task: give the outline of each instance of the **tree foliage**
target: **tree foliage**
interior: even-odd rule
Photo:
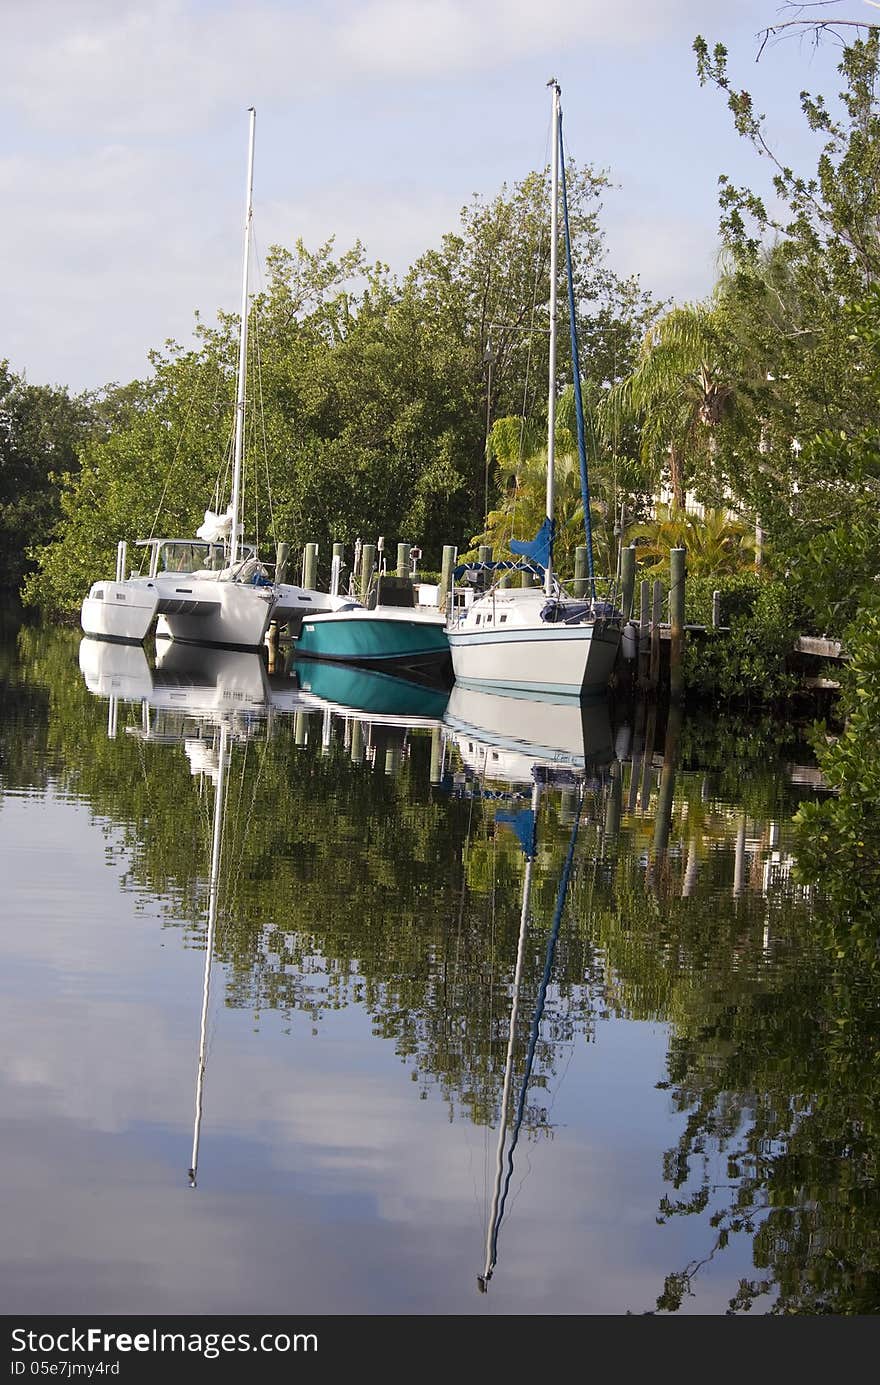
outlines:
[[[419,258],[400,282],[383,266],[366,264],[360,244],[339,255],[331,241],[315,250],[273,248],[267,257],[265,290],[253,300],[245,468],[245,528],[261,544],[318,542],[321,580],[329,580],[330,545],[381,536],[418,542],[427,567],[438,567],[444,543],[459,545],[483,524],[486,418],[508,413],[539,420],[546,407],[549,281],[548,182],[546,173],[534,173],[490,201],[476,198],[462,211],[460,227]],[[213,327],[199,322],[196,345],[186,351],[171,342],[152,354],[152,376],[106,393],[100,400],[101,427],[81,450],[81,466],[64,469],[57,533],[39,535],[38,571],[27,584],[27,599],[52,609],[75,609],[92,579],[112,569],[116,542],[154,532],[189,534],[200,524],[205,507],[226,501],[235,382],[237,321],[223,314]],[[597,381],[610,381],[627,368],[652,307],[634,280],[620,280],[606,268],[599,217],[605,176],[571,165],[568,178],[583,370]],[[560,331],[559,381],[572,371]]]

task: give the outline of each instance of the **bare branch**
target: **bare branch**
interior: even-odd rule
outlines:
[[[755,61],[758,62],[771,39],[783,39],[792,29],[804,34],[811,31],[814,45],[818,46],[823,36],[830,36],[845,44],[845,36],[837,31],[845,28],[868,32],[880,28],[880,22],[863,21],[835,17],[823,20],[809,17],[805,12],[820,9],[826,9],[830,6],[836,4],[839,0],[787,0],[779,11],[793,13],[795,17],[778,21],[757,32],[760,43]],[[864,0],[874,8],[880,9],[879,0]]]

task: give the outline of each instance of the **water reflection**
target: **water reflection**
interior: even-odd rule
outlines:
[[[214,794],[205,955],[199,1034],[199,1046],[195,1101],[195,1112],[191,1161],[188,1175],[191,1188],[197,1187],[199,1151],[207,1054],[210,987],[219,900],[221,859],[229,764],[229,726],[225,721],[220,728],[215,764],[205,760],[204,772],[214,780]]]
[[[62,635],[24,632],[2,696],[0,790],[7,840],[18,794],[30,809],[20,839],[41,839],[40,793],[60,811],[84,804],[108,842],[106,879],[150,906],[164,965],[149,1003],[161,1009],[175,977],[187,1012],[170,1072],[185,1077],[128,1136],[145,1150],[153,1137],[174,1147],[150,1213],[164,1227],[223,1205],[239,1286],[258,1261],[274,1271],[259,1282],[264,1312],[278,1308],[305,1233],[312,1253],[326,1252],[327,1311],[474,1311],[474,1303],[506,1312],[724,1311],[726,1306],[848,1312],[878,1299],[876,1059],[880,1046],[876,944],[860,918],[831,918],[819,893],[798,883],[790,814],[814,790],[808,757],[783,728],[749,721],[673,719],[651,705],[577,710],[481,702],[454,688],[446,703],[382,684],[304,686],[295,668],[271,674],[258,656],[151,662],[105,645],[103,663]],[[83,1064],[88,1083],[69,1072],[64,1086],[70,1119],[83,1123],[94,1084],[122,1103],[99,1064]],[[124,963],[125,928],[108,926],[100,944],[120,995],[151,981]],[[40,1036],[23,1017],[11,1039],[22,1073],[36,1071]],[[143,1015],[144,1055],[118,1086],[138,1103],[155,1063]],[[206,1089],[207,1015],[220,996],[222,1061]],[[191,1138],[199,1196],[174,1204]],[[76,1187],[76,1168],[58,1154],[42,1187]],[[41,946],[44,929],[7,927],[5,948]],[[58,966],[71,921],[45,938],[44,967]],[[471,1189],[481,1141],[486,1152],[481,1228]],[[225,802],[216,891],[211,884],[212,828]],[[90,1158],[112,1164],[110,1139],[101,1133]],[[203,1106],[211,1131],[210,1171],[200,1141]],[[514,830],[520,809],[534,814],[535,836]],[[55,1253],[49,1240],[36,1251],[47,1276]],[[93,920],[84,909],[76,944],[92,936]],[[491,1294],[477,1297],[472,1276],[478,1265]],[[255,1182],[267,1193],[259,1212],[248,1192]],[[529,907],[523,932],[523,881],[529,870]],[[70,1027],[65,1052],[85,1041]]]
[[[516,1103],[511,1100],[527,928],[529,921],[532,875],[537,848],[537,827],[541,782],[535,779],[530,807],[513,814],[496,812],[496,823],[510,823],[522,848],[524,859],[522,902],[514,975],[496,1154],[496,1168],[487,1236],[484,1268],[477,1281],[480,1292],[486,1293],[498,1262],[500,1233],[514,1171],[514,1156],[522,1128],[539,1035],[571,873],[583,802],[581,785],[567,853],[564,862],[552,922],[547,939],[544,966],[533,1011],[526,1054]]]

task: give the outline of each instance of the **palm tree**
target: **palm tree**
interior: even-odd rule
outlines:
[[[667,465],[674,505],[683,508],[687,470],[692,470],[701,452],[714,456],[717,430],[733,414],[737,404],[737,387],[729,363],[735,347],[727,327],[723,296],[707,303],[687,304],[671,310],[654,325],[644,339],[635,371],[611,390],[601,410],[605,432],[621,416],[637,415],[642,419],[641,440],[643,458],[657,469]]]
[[[478,545],[490,545],[497,557],[507,553],[510,539],[532,539],[545,517],[547,451],[541,424],[513,416],[497,419],[489,436],[488,449],[495,463],[500,492],[500,504],[487,515],[484,532],[473,537],[466,559],[475,558]],[[608,443],[599,430],[594,392],[587,386],[584,391],[585,437],[590,484],[590,508],[596,567],[613,572],[622,523],[621,516],[640,513],[651,486],[643,466]],[[555,443],[556,538],[555,543],[555,566],[574,568],[574,550],[585,541],[584,515],[576,440],[574,390],[570,384],[561,392],[557,405]]]
[[[687,570],[695,576],[718,576],[740,572],[754,566],[755,550],[755,537],[753,528],[734,518],[724,509],[707,509],[702,517],[674,507],[658,505],[656,519],[649,522],[632,526],[627,533],[628,541],[636,543],[637,558],[647,574],[668,573],[670,548],[683,546],[687,551]]]

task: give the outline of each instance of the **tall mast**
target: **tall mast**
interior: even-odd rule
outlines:
[[[546,514],[552,524],[554,518],[555,498],[554,467],[555,463],[556,365],[558,248],[559,156],[558,128],[559,124],[560,87],[555,78],[548,83],[552,89],[551,215],[550,239],[550,322],[547,462],[546,495]],[[549,598],[553,591],[552,544],[545,572],[545,593]]]
[[[235,421],[232,501],[232,527],[230,557],[230,566],[234,566],[238,560],[241,498],[241,475],[244,437],[248,316],[248,290],[250,235],[253,211],[252,202],[255,125],[256,114],[254,107],[249,107],[249,142],[247,172],[241,306],[237,395]]]

